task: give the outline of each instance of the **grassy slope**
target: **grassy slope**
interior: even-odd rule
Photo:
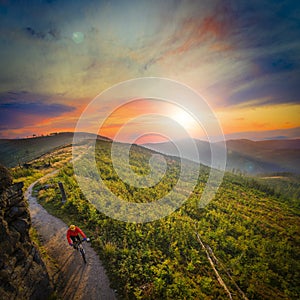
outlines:
[[[51,136],[39,137],[26,139],[0,140],[0,163],[8,167],[14,167],[34,159],[44,154],[64,145],[68,145],[72,143],[73,133],[63,133],[57,135]]]
[[[264,176],[263,175],[255,179],[257,181],[261,184],[269,187],[274,190],[274,194],[275,193],[285,202],[289,202],[289,204],[296,208],[300,209],[300,201],[299,203],[300,195],[300,176],[295,174],[287,173],[276,173],[274,174],[268,174]]]
[[[0,164],[10,168],[26,163],[43,155],[46,153],[50,153],[59,148],[72,144],[73,138],[73,133],[69,132],[65,132],[63,133],[59,133],[55,135],[32,138],[20,139],[0,139]],[[95,135],[87,133],[79,133],[78,136],[86,138],[94,138]],[[109,140],[110,139],[100,136],[97,137],[101,139]],[[49,163],[46,160],[45,163]]]
[[[41,202],[48,210],[62,218],[68,223],[75,222],[84,228],[93,239],[93,244],[104,261],[113,285],[123,298],[156,299],[227,299],[227,295],[218,283],[204,253],[195,236],[195,230],[199,233],[205,244],[209,245],[219,260],[219,266],[224,265],[225,269],[219,268],[220,273],[234,295],[234,299],[240,299],[241,295],[225,270],[229,271],[234,280],[250,299],[297,299],[299,295],[299,251],[299,210],[289,208],[288,203],[282,203],[280,199],[253,187],[244,178],[228,174],[225,179],[215,199],[204,210],[199,210],[196,205],[202,192],[206,175],[203,173],[195,190],[188,203],[170,216],[155,222],[144,224],[129,224],[113,220],[99,212],[85,200],[74,179],[71,166],[66,166],[56,178],[46,181],[48,183],[60,181],[64,182],[68,197],[67,203],[62,205],[58,188],[42,189],[37,193]],[[124,193],[124,187],[113,171],[108,155],[109,143],[102,142],[98,156],[99,165],[103,178],[116,190],[121,190],[127,200],[134,201],[132,190]],[[133,152],[136,171],[147,172],[146,162],[150,152],[140,149]],[[160,193],[159,189],[151,193]]]

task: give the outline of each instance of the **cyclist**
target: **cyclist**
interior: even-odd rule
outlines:
[[[81,241],[79,234],[83,237],[83,241],[86,241],[87,239],[86,235],[83,232],[80,228],[72,224],[73,225],[70,225],[68,230],[67,231],[67,238],[69,245],[73,247],[74,246],[73,243],[75,243],[77,239],[77,241]]]

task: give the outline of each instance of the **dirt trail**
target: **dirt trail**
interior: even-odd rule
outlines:
[[[86,243],[83,244],[87,255],[87,264],[83,263],[80,253],[76,251],[68,245],[66,238],[67,225],[59,219],[49,214],[41,205],[37,203],[36,198],[32,196],[32,190],[36,180],[26,191],[25,196],[28,200],[32,223],[41,237],[43,245],[46,250],[48,255],[55,260],[58,269],[54,270],[49,270],[51,276],[57,289],[57,295],[59,299],[79,299],[86,300],[103,299],[105,300],[116,299],[114,292],[109,286],[109,281],[102,265],[95,251]],[[48,175],[53,175],[54,172]]]

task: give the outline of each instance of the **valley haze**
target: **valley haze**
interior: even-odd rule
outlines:
[[[300,170],[300,139],[269,140],[259,141],[253,141],[245,139],[226,140],[227,156],[227,161],[226,170],[232,172],[239,172],[247,174],[258,174],[280,172],[289,172],[299,174]],[[72,144],[73,140],[73,132],[63,132],[57,133],[51,135],[24,139],[0,139],[0,163],[8,167],[12,167],[16,166],[20,163],[25,163],[40,156],[46,152],[54,150],[55,148]],[[193,157],[190,150],[185,148],[185,140],[179,140],[173,141],[185,149],[185,155],[183,158],[189,159],[203,164],[209,166],[211,161],[211,154],[210,145],[207,141],[195,140],[194,141],[197,146],[198,154],[199,152],[200,161]],[[139,145],[160,153],[173,156],[180,156],[176,147],[172,142],[162,142],[158,143],[148,143]],[[102,140],[113,141],[109,138],[89,133],[76,133],[83,139],[98,139]],[[218,141],[214,144],[218,145]]]

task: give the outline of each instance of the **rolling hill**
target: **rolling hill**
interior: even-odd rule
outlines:
[[[226,170],[238,173],[259,174],[279,172],[288,172],[300,174],[300,139],[290,140],[280,140],[254,141],[243,139],[238,140],[230,140],[226,141],[227,153],[227,161]],[[57,148],[71,144],[73,140],[73,133],[68,132],[47,136],[23,139],[0,139],[0,163],[7,167],[14,167],[25,163]],[[165,142],[161,143],[149,143],[142,146],[161,153],[174,156],[179,156],[177,148],[170,142]],[[201,140],[195,140],[199,154],[200,163],[210,166],[211,156],[211,152],[209,143]],[[197,162],[197,158],[193,157],[192,151],[187,147],[184,139],[176,142],[184,149],[185,153],[184,158]],[[95,134],[85,133],[81,133],[82,138],[94,138]],[[109,141],[111,139],[101,136],[97,136],[97,139]]]
[[[214,199],[204,208],[199,209],[198,205],[206,183],[208,168],[201,166],[197,185],[187,201],[182,206],[167,217],[149,223],[128,223],[110,218],[98,209],[97,203],[90,203],[76,181],[72,164],[64,164],[63,168],[52,178],[47,179],[36,187],[36,194],[41,204],[53,214],[69,222],[74,222],[84,229],[91,237],[93,245],[103,260],[113,287],[123,299],[229,299],[228,294],[220,283],[212,266],[217,270],[233,299],[299,299],[300,292],[298,284],[300,266],[299,261],[299,210],[290,205],[288,199],[284,201],[255,181],[250,182],[243,176],[227,173],[219,190]],[[111,142],[101,140],[97,142],[96,153],[97,166],[102,179],[110,190],[125,201],[138,203],[155,201],[176,185],[180,165],[179,158],[165,156],[168,166],[165,175],[159,183],[148,188],[132,186],[121,180],[114,168],[111,158]],[[149,173],[149,157],[156,153],[136,145],[130,151],[130,159],[132,170],[139,175]],[[87,173],[92,177],[88,183],[91,194],[98,179],[90,173],[91,169],[84,155],[81,160]],[[67,196],[67,202],[62,204],[57,182],[63,182]],[[117,159],[121,165],[124,161],[122,155],[125,145],[118,143],[117,148]],[[104,201],[105,205],[115,207],[115,204],[106,201],[108,194],[102,194],[100,201]],[[33,167],[29,171],[36,172]]]
[[[21,165],[57,148],[71,144],[73,140],[73,133],[69,132],[62,132],[64,133],[59,133],[48,136],[44,136],[32,138],[20,139],[0,139],[0,164],[10,168],[19,165]],[[78,134],[83,138],[94,138],[95,134],[85,133]],[[101,136],[97,136],[97,139],[109,140],[111,139]]]
[[[227,153],[227,161],[226,170],[231,171],[252,174],[282,172],[300,173],[300,139],[290,140],[279,140],[255,141],[240,139],[242,140],[232,140],[226,141]],[[150,143],[142,145],[148,148],[165,154],[178,156],[178,151],[171,142],[165,142],[161,143]],[[209,143],[204,141],[195,140],[200,156],[200,162],[206,165],[209,165],[211,160],[210,147]],[[184,158],[190,159],[197,162],[197,158],[193,157],[192,152],[188,149],[186,149]],[[183,146],[186,144],[185,140],[181,140],[176,142]]]

